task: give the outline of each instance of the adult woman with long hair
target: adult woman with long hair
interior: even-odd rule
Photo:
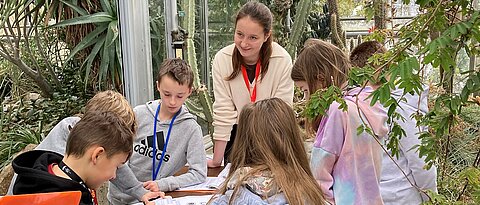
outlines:
[[[243,6],[239,11],[236,17],[235,26],[234,43],[220,50],[216,55],[212,64],[213,86],[215,100],[213,106],[213,121],[214,131],[213,135],[214,143],[214,154],[213,159],[207,162],[209,167],[217,167],[221,165],[223,159],[228,160],[228,155],[230,148],[234,141],[239,113],[246,104],[260,100],[275,97],[279,98],[292,105],[293,100],[293,93],[294,89],[293,82],[289,77],[292,65],[291,58],[284,48],[273,42],[272,29],[273,17],[269,9],[263,4],[258,2],[250,1]]]

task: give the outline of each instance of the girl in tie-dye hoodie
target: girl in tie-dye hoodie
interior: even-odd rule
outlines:
[[[332,44],[316,39],[309,39],[300,53],[293,67],[291,76],[297,86],[306,92],[308,98],[310,93],[333,85],[342,88],[344,99],[348,107],[346,111],[341,110],[337,102],[332,103],[324,116],[319,116],[311,123],[313,128],[317,133],[312,151],[310,164],[314,177],[320,185],[326,200],[333,204],[341,205],[346,204],[383,204],[379,186],[382,158],[382,150],[378,140],[386,135],[388,131],[386,124],[386,110],[379,104],[371,105],[369,96],[373,90],[369,87],[361,88],[347,88],[347,78],[350,64],[345,53]],[[370,127],[375,136],[356,130],[361,126]]]

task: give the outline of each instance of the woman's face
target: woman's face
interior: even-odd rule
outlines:
[[[250,65],[252,65],[256,63],[259,57],[260,51],[263,43],[267,41],[268,37],[270,36],[270,32],[266,34],[262,25],[257,22],[252,20],[248,15],[238,20],[236,24],[234,39],[235,44],[240,53],[243,57],[244,62]]]

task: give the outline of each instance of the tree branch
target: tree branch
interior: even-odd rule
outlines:
[[[430,16],[427,20],[422,27],[412,39],[393,56],[385,63],[375,70],[374,74],[378,73],[392,63],[399,55],[413,44],[414,40],[418,39],[421,36],[422,32],[426,30],[426,28],[430,23],[433,19],[442,4],[439,2]]]
[[[60,86],[60,82],[53,69],[53,67],[51,63],[50,64],[50,59],[48,58],[40,41],[40,40],[37,27],[35,27],[34,30],[34,35],[33,37],[38,47],[38,50],[40,54],[44,59],[46,63],[48,72],[49,72],[56,86]]]
[[[47,97],[51,97],[52,95],[52,89],[47,80],[32,69],[21,60],[19,59],[11,59],[14,61],[10,61],[14,64],[23,72],[29,77],[33,80],[35,81],[36,85],[38,85],[41,91],[42,96]]]

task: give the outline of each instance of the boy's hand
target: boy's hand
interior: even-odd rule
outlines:
[[[155,202],[152,201],[158,198],[165,198],[165,193],[163,192],[149,192],[142,196],[141,201],[146,205],[155,205]]]
[[[221,162],[216,162],[212,159],[208,159],[207,162],[207,167],[212,168],[219,167],[221,166]]]
[[[143,187],[148,190],[152,192],[158,192],[160,191],[158,185],[155,181],[147,181],[143,183]]]

